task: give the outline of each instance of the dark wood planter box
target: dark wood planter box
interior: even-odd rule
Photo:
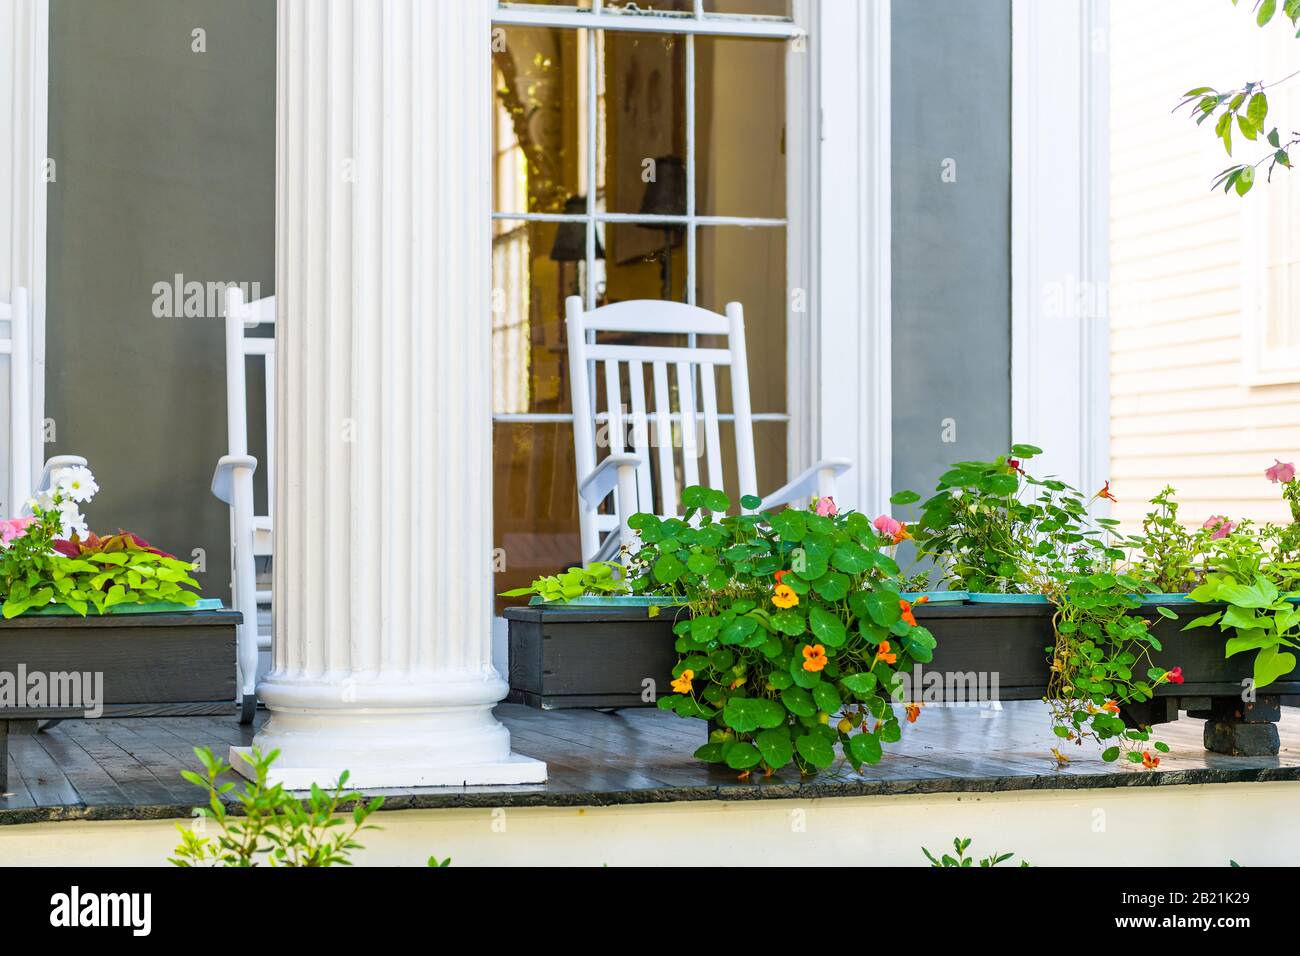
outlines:
[[[19,674],[102,674],[102,716],[154,716],[234,712],[236,627],[242,615],[228,610],[94,616],[22,616],[0,623],[0,673],[16,683]],[[75,718],[87,716],[83,707],[11,706],[6,698],[0,701],[0,790],[5,786],[7,763],[6,745],[10,722],[52,718]]]
[[[678,610],[665,608],[657,618],[648,619],[645,607],[613,609],[522,607],[508,609],[511,700],[540,708],[654,706],[654,698],[644,692],[651,685],[656,694],[667,693],[677,656],[672,626]],[[1161,684],[1153,701],[1127,709],[1125,716],[1133,723],[1150,725],[1178,719],[1180,709],[1206,719],[1206,747],[1224,753],[1276,753],[1279,695],[1300,694],[1300,679],[1289,679],[1257,690],[1254,704],[1242,702],[1243,682],[1252,675],[1252,653],[1223,658],[1223,635],[1215,628],[1181,632],[1187,622],[1214,609],[1206,605],[1172,604],[1179,620],[1164,619],[1153,606],[1139,611],[1150,619],[1164,650],[1152,654],[1154,666],[1183,668],[1184,684]],[[936,637],[935,658],[920,671],[945,675],[943,700],[964,699],[970,687],[992,687],[991,678],[996,673],[996,700],[1038,700],[1047,693],[1049,666],[1047,649],[1054,645],[1051,604],[970,604],[917,606],[915,615]]]
[[[542,709],[654,706],[656,696],[671,692],[672,670],[678,659],[672,627],[680,608],[663,608],[657,618],[650,618],[646,607],[610,608],[553,608],[530,606],[508,608],[504,614],[509,623],[509,665],[510,701]]]

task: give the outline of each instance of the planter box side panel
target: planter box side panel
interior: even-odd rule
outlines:
[[[223,627],[154,626],[98,628],[91,626],[57,628],[7,629],[0,632],[0,671],[16,674],[21,664],[28,673],[103,673],[103,703],[160,703],[234,700],[235,627],[231,625]]]

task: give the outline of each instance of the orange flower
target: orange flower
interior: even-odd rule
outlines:
[[[898,610],[902,610],[902,618],[913,627],[917,627],[917,615],[911,613],[911,604],[902,598],[898,598]],[[918,605],[926,604],[926,601],[930,600],[930,594],[924,594],[916,599]]]
[[[689,669],[684,669],[680,676],[674,679],[671,684],[674,691],[681,694],[686,694],[692,692],[692,682],[695,675],[693,670]]]
[[[746,679],[742,677],[735,680],[728,687],[733,690],[738,688],[744,685]]]
[[[820,672],[826,665],[828,660],[823,645],[818,644],[811,646],[806,645],[802,646],[803,669],[810,672]]]
[[[891,644],[887,641],[882,641],[875,657],[875,662],[883,661],[888,664],[895,664],[897,661],[897,653],[891,653]]]
[[[1108,500],[1115,503],[1117,500],[1110,490],[1108,479],[1104,484],[1102,489],[1097,492],[1095,496],[1096,498]]]
[[[908,530],[906,523],[900,523],[898,530],[892,535],[892,544],[897,545],[906,540],[912,539],[913,537]]]
[[[789,570],[779,570],[774,573],[774,577],[776,581],[777,585],[783,584],[783,578],[786,574],[790,573]]]
[[[799,602],[799,598],[796,592],[788,585],[782,584],[778,584],[775,588],[771,599],[772,603],[777,607],[781,609],[788,609],[796,606]]]
[[[1108,700],[1102,707],[1101,709],[1110,713],[1117,715],[1120,713],[1120,707],[1116,701]]]
[[[1142,763],[1146,769],[1155,769],[1160,764],[1160,759],[1151,755],[1150,751],[1144,751]]]
[[[916,703],[910,703],[906,705],[906,718],[909,723],[914,723],[917,719],[921,711],[921,705]]]

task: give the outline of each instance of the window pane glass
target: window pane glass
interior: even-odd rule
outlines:
[[[585,294],[587,272],[584,258],[586,224],[498,220],[493,223],[492,309],[494,413],[544,413],[567,412],[570,407],[570,386],[567,375],[567,349],[563,318],[565,297]],[[596,279],[599,285],[602,262],[598,260]]]
[[[792,18],[792,7],[791,0],[704,0],[704,9],[706,13],[751,15],[777,17],[788,19]]]
[[[581,563],[578,527],[573,435],[570,423],[527,423],[497,422],[494,426],[493,490],[494,494],[494,547],[501,549],[505,567],[495,575],[494,593],[528,584],[537,577]]]
[[[698,276],[697,305],[722,314],[728,302],[737,301],[744,307],[752,412],[784,412],[787,407],[786,384],[786,230],[782,227],[702,227],[698,228]],[[719,402],[724,411],[731,411],[730,383],[726,370],[721,369]],[[709,338],[703,337],[700,344],[715,345]]]
[[[696,38],[696,163],[697,212],[701,215],[740,216],[755,218],[784,218],[786,214],[785,99],[785,68],[786,46],[782,41],[702,37]]]
[[[686,302],[686,275],[687,269],[685,227],[656,224],[606,223],[603,227],[605,254],[605,295],[601,303],[643,299],[658,299]]]
[[[495,27],[493,45],[494,83],[494,210],[502,212],[563,212],[567,201],[583,192],[585,162],[583,158],[586,31],[541,28]]]
[[[672,35],[612,31],[598,33],[597,43],[602,52],[603,99],[597,136],[597,181],[603,192],[605,209],[615,213],[684,215],[686,211],[685,56],[686,38]]]

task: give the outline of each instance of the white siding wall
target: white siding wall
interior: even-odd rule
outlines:
[[[1117,3],[1112,6],[1111,368],[1112,420],[1112,480],[1120,500],[1114,514],[1128,523],[1140,521],[1146,502],[1166,482],[1178,488],[1188,522],[1214,514],[1283,520],[1286,511],[1262,471],[1277,456],[1289,461],[1300,457],[1300,384],[1253,385],[1247,364],[1248,238],[1263,204],[1280,200],[1262,179],[1245,199],[1209,191],[1212,176],[1232,162],[1209,129],[1169,112],[1184,91],[1200,85],[1238,86],[1249,79],[1274,80],[1263,54],[1271,36],[1294,44],[1294,58],[1300,66],[1300,41],[1287,41],[1283,24],[1256,29],[1250,10],[1219,0],[1182,0],[1176,14],[1169,5]],[[1253,162],[1264,150],[1236,136],[1233,158]],[[1285,130],[1300,124],[1300,115],[1291,109],[1284,125],[1279,102],[1271,95],[1271,117]]]

